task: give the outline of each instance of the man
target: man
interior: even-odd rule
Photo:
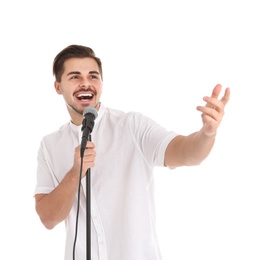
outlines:
[[[218,128],[224,115],[224,109],[230,98],[230,89],[226,88],[223,98],[218,99],[222,86],[218,83],[214,88],[210,97],[204,97],[205,106],[198,106],[197,110],[202,113],[202,126],[200,130],[187,136],[183,136],[166,130],[155,122],[139,113],[125,113],[121,111],[105,107],[100,101],[103,83],[102,74],[102,65],[100,59],[96,57],[92,49],[81,45],[70,45],[64,49],[54,58],[53,71],[55,78],[54,86],[57,93],[63,96],[71,121],[62,126],[59,130],[43,137],[38,154],[37,184],[35,191],[36,210],[42,222],[46,228],[51,229],[64,220],[66,227],[66,241],[65,260],[72,259],[73,254],[76,228],[76,220],[78,216],[78,228],[75,251],[76,260],[86,260],[86,186],[85,181],[87,169],[91,169],[91,260],[157,260],[161,259],[154,222],[155,214],[153,192],[153,170],[154,166],[176,167],[198,165],[208,156],[214,144]],[[81,126],[83,121],[83,112],[88,107],[95,107],[98,113],[92,133],[92,141],[87,142],[83,158],[80,155],[80,146],[82,138]],[[80,201],[78,209],[78,193],[80,189]]]

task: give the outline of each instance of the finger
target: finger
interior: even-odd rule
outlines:
[[[198,106],[197,109],[199,111],[202,113],[202,117],[207,116],[214,119],[214,120],[219,121],[221,120],[222,114],[220,113],[215,109],[204,106]]]
[[[221,84],[217,84],[214,88],[212,92],[212,93],[211,97],[204,97],[203,99],[206,103],[207,101],[206,107],[210,107],[216,109],[218,108],[218,98],[222,88],[222,86]],[[229,98],[230,91],[228,87],[225,91],[225,94],[220,101],[225,105],[228,102]],[[221,106],[222,108],[222,105]]]
[[[217,99],[218,98],[222,88],[222,85],[221,84],[217,84],[214,88],[211,95],[212,98],[216,98]]]
[[[208,107],[215,108],[215,105],[211,103],[215,102],[213,101],[216,100],[217,100],[222,88],[222,85],[221,84],[217,84],[213,89],[211,96],[212,97],[206,96],[204,96],[203,99],[206,103],[207,102],[205,106]]]
[[[95,154],[91,154],[87,155],[84,155],[84,162],[88,163],[89,162],[94,162],[95,160]]]
[[[226,88],[224,95],[221,99],[222,102],[225,106],[227,104],[230,98],[230,88]]]
[[[95,146],[93,142],[89,141],[88,141],[86,145],[86,149],[91,149],[95,148]]]
[[[91,149],[87,149],[85,154],[84,155],[84,162],[91,162],[95,160],[96,155],[95,150]]]
[[[224,108],[225,105],[224,105],[222,100],[220,100],[210,97],[205,97],[202,99],[206,102],[207,102],[205,106],[206,107],[216,110],[219,112],[221,112]]]

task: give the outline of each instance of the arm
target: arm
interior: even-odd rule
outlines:
[[[76,194],[78,190],[79,182],[79,177],[81,160],[80,153],[80,145],[75,150],[74,158],[74,162],[73,166],[60,183],[51,193],[47,194],[39,194],[35,195],[35,202],[36,210],[42,222],[47,229],[51,229],[67,217],[72,207]],[[82,172],[82,179],[85,175],[87,169],[93,167],[94,165],[95,154],[94,145],[92,142],[87,142],[87,148],[84,154]]]
[[[165,157],[165,166],[171,167],[186,166],[190,166],[200,164],[209,154],[214,144],[218,128],[221,122],[224,115],[224,111],[225,107],[229,100],[230,96],[230,89],[228,88],[226,89],[223,97],[219,101],[218,99],[222,86],[219,84],[213,89],[211,97],[204,97],[203,100],[207,102],[205,106],[198,106],[197,109],[198,111],[202,112],[202,121],[203,125],[201,129],[197,132],[191,134],[187,136],[180,135],[175,137],[169,144],[166,150]]]

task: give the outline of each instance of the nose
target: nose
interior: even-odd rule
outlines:
[[[88,89],[89,86],[91,86],[84,83],[82,83],[78,86],[85,89]]]

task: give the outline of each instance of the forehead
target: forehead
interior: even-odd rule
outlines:
[[[66,74],[72,71],[77,71],[83,73],[87,73],[90,71],[96,71],[100,72],[99,69],[97,62],[92,58],[85,57],[87,58],[71,58],[65,61],[64,64],[64,74]]]

